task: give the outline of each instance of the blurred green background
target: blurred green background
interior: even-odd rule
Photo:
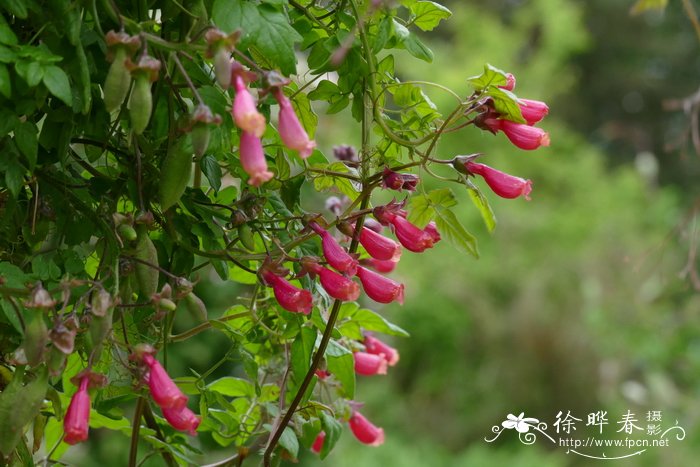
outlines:
[[[523,445],[511,429],[491,444],[484,441],[509,413],[535,417],[551,425],[560,410],[577,415],[583,433],[587,413],[606,410],[610,421],[604,433],[615,438],[621,415],[630,409],[645,428],[647,410],[662,410],[664,428],[677,423],[686,429],[686,438],[627,460],[609,461],[618,466],[695,466],[700,449],[700,295],[683,275],[692,242],[699,239],[693,211],[699,197],[700,158],[683,139],[689,121],[685,114],[663,112],[662,100],[692,95],[700,82],[700,43],[678,0],[671,2],[665,11],[630,16],[633,0],[443,0],[454,15],[424,39],[435,50],[435,63],[426,64],[395,50],[403,79],[432,80],[467,95],[466,78],[480,73],[486,61],[517,76],[517,96],[547,101],[551,112],[541,126],[551,134],[552,146],[533,152],[518,151],[501,135],[494,136],[470,127],[450,135],[438,145],[438,158],[484,151],[482,162],[533,181],[532,201],[499,199],[479,180],[496,213],[499,225],[492,236],[485,230],[464,189],[452,186],[460,201],[459,218],[480,240],[481,259],[459,255],[445,240],[420,256],[405,252],[393,277],[406,283],[406,304],[386,306],[380,311],[411,333],[411,338],[388,340],[400,350],[402,360],[384,377],[359,377],[357,399],[365,403],[362,413],[386,431],[386,444],[376,448],[362,445],[346,429],[335,451],[322,464],[336,467],[511,466],[579,466],[605,463],[570,454],[540,436],[535,445]],[[171,358],[172,374],[185,374],[188,367],[201,372],[227,352],[226,340],[211,332],[188,341],[187,353]],[[329,156],[334,145],[359,143],[360,128],[346,116],[325,116],[319,105],[318,145]],[[196,291],[216,310],[231,305],[240,291],[203,283]],[[108,462],[123,454],[128,439],[123,442],[92,445],[91,457]],[[426,87],[425,91],[442,111],[450,111],[450,96]],[[87,466],[87,448],[75,447],[68,461]],[[302,452],[300,465],[322,465],[314,454]],[[304,203],[321,206],[324,200],[310,193]],[[587,450],[596,455],[619,455],[622,450]],[[212,461],[231,453],[231,448],[212,454]],[[427,188],[440,186],[426,177]]]

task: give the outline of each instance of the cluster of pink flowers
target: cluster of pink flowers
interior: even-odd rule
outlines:
[[[266,118],[258,111],[256,101],[247,86],[247,81],[252,74],[244,71],[241,65],[234,62],[231,66],[231,81],[236,92],[232,107],[232,116],[235,123],[241,130],[239,153],[241,164],[244,170],[250,177],[248,181],[249,185],[258,186],[269,180],[275,175],[269,171],[263,148],[261,139],[266,129]],[[317,144],[311,139],[299,121],[290,101],[284,94],[280,87],[273,87],[272,93],[280,107],[278,118],[278,132],[283,143],[290,149],[298,151],[301,158],[309,158]]]
[[[199,416],[193,413],[187,406],[188,397],[183,393],[173,381],[159,362],[152,354],[154,350],[149,346],[139,346],[135,353],[135,359],[140,359],[147,369],[145,378],[148,384],[151,396],[156,404],[161,408],[163,415],[170,425],[179,430],[194,436],[201,420]]]

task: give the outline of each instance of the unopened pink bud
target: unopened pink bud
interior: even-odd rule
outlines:
[[[494,193],[503,198],[512,199],[523,196],[528,200],[530,199],[529,194],[532,188],[532,181],[510,175],[492,168],[486,165],[469,161],[465,166],[469,172],[482,176]]]
[[[402,253],[401,246],[396,242],[366,227],[363,227],[360,233],[359,240],[362,245],[372,257],[381,260],[389,260],[398,261]]]
[[[377,273],[360,266],[357,270],[357,274],[361,281],[365,292],[370,298],[380,303],[389,303],[395,300],[402,304],[404,300],[404,285],[396,282]]]
[[[398,261],[388,260],[380,260],[370,257],[370,258],[361,259],[360,263],[365,266],[371,267],[376,271],[382,273],[389,273],[395,270]]]
[[[266,122],[265,118],[257,109],[255,99],[249,91],[242,76],[236,75],[234,79],[234,84],[236,92],[232,109],[232,115],[236,125],[244,131],[253,135],[258,138],[262,137],[265,131]]]
[[[162,408],[167,408],[178,409],[185,406],[188,399],[173,381],[159,362],[151,354],[143,354],[143,362],[149,367],[148,380],[149,387],[153,400]]]
[[[184,406],[179,408],[162,408],[163,415],[171,426],[180,431],[185,432],[192,436],[196,436],[196,431],[201,421],[200,417],[193,413],[187,406]]]
[[[339,271],[345,273],[350,276],[355,276],[357,269],[358,261],[349,254],[337,241],[329,232],[313,221],[309,226],[322,238],[322,247],[326,261],[334,268]]]
[[[489,119],[484,123],[493,131],[502,131],[515,146],[524,150],[534,150],[542,146],[549,146],[550,142],[549,135],[541,128],[499,119]]]
[[[264,281],[273,288],[274,295],[280,305],[286,310],[291,312],[307,314],[311,312],[313,306],[311,293],[306,290],[298,288],[282,277],[277,275],[270,271],[264,271],[262,274]]]
[[[416,175],[395,172],[388,168],[385,168],[382,178],[383,182],[382,187],[386,189],[390,189],[400,191],[404,190],[411,191],[415,191],[420,178]]]
[[[280,106],[278,121],[279,131],[280,136],[283,142],[288,148],[299,151],[300,157],[304,159],[309,157],[312,153],[316,145],[315,141],[310,140],[307,133],[301,124],[288,98],[278,89],[274,94]]]
[[[260,138],[249,132],[243,131],[240,137],[240,141],[239,154],[242,167],[250,177],[248,181],[249,185],[257,186],[271,179],[274,175],[272,172],[268,171],[268,167],[263,150]]]
[[[378,446],[384,443],[385,438],[383,429],[374,425],[362,415],[358,412],[353,412],[353,413],[349,420],[349,425],[353,435],[361,442],[373,446]]]
[[[546,103],[540,101],[525,99],[519,99],[519,104],[523,118],[525,119],[528,125],[533,125],[543,119],[549,113],[549,108]]]
[[[64,418],[64,442],[71,445],[87,440],[89,428],[90,400],[88,392],[89,376],[85,375],[80,381],[79,389],[72,397]]]
[[[321,452],[325,439],[326,435],[324,431],[321,431],[317,436],[312,445],[311,448],[312,451],[317,454]]]
[[[382,356],[364,352],[354,352],[354,369],[357,374],[368,376],[377,375],[383,375],[387,373],[387,360]]]
[[[352,301],[357,299],[360,294],[360,288],[357,283],[346,277],[320,265],[313,260],[302,259],[302,263],[306,269],[313,273],[318,275],[322,286],[330,296],[336,299],[344,301]]]
[[[380,340],[369,335],[365,335],[364,343],[367,353],[382,356],[387,362],[388,366],[394,366],[399,360],[399,354],[397,350]]]

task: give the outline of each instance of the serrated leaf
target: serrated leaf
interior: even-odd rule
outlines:
[[[420,228],[424,228],[433,218],[435,214],[435,211],[427,195],[413,195],[410,199],[407,220]]]
[[[277,65],[282,73],[289,75],[296,72],[296,58],[294,50],[294,43],[301,42],[302,38],[291,26],[285,14],[268,5],[263,4],[258,7],[260,18],[255,35],[254,43],[263,53],[269,59]]]
[[[471,180],[467,179],[465,181],[469,196],[472,202],[479,211],[484,222],[490,234],[495,229],[497,221],[494,213],[488,201],[488,200],[478,188]]]
[[[313,110],[311,106],[309,97],[303,93],[297,93],[292,100],[291,98],[292,105],[297,116],[304,129],[306,130],[310,139],[314,138],[316,129],[318,125],[318,117]]]
[[[299,447],[299,443],[296,435],[294,431],[289,427],[285,427],[282,434],[279,439],[279,444],[295,459],[298,455]]]
[[[51,93],[67,105],[72,107],[72,93],[69,80],[67,74],[60,68],[54,65],[51,65],[43,68],[43,81],[44,83]]]
[[[325,439],[320,454],[320,459],[325,459],[339,440],[343,430],[342,424],[336,419],[325,411],[320,411],[320,419],[322,428],[325,433]]]
[[[452,211],[447,208],[441,208],[436,211],[435,218],[438,230],[444,237],[460,251],[470,254],[478,259],[479,256],[476,238],[465,229],[458,220]]]
[[[499,112],[504,119],[519,123],[526,123],[519,105],[518,102],[517,96],[508,90],[496,87],[490,87],[485,94],[491,96],[493,100],[495,110]]]
[[[208,154],[203,156],[200,162],[201,167],[202,171],[209,182],[211,187],[213,188],[215,192],[218,192],[221,187],[222,172],[217,160],[214,156]]]
[[[507,84],[507,73],[489,64],[484,65],[484,73],[467,79],[467,82],[473,86],[477,90],[483,90],[491,86],[499,86]]]
[[[253,34],[259,21],[259,16],[255,3],[244,0],[215,0],[212,6],[212,20],[220,29],[228,33],[232,32],[238,29],[242,30],[244,34]]]
[[[328,371],[341,383],[345,397],[349,399],[353,399],[355,391],[356,377],[354,369],[354,358],[351,352],[338,344],[332,339],[326,351],[326,359]]]
[[[411,22],[424,31],[432,31],[442,20],[450,17],[452,13],[449,9],[437,3],[429,1],[418,1],[411,6],[410,10],[414,16]]]
[[[310,100],[329,100],[335,95],[339,94],[340,90],[338,86],[334,83],[328,80],[323,80],[318,83],[316,88],[307,95]]]

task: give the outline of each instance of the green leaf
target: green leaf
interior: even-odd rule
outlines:
[[[435,216],[435,211],[437,207],[449,208],[457,204],[456,199],[452,191],[448,188],[434,189],[426,195],[413,195],[410,200],[408,220],[412,223],[420,228],[424,228]]]
[[[29,278],[20,268],[8,262],[0,262],[0,277],[2,277],[6,286],[13,288],[24,288],[26,283]]]
[[[9,99],[11,95],[11,82],[9,72],[5,64],[0,64],[0,94]]]
[[[412,23],[424,31],[431,31],[444,19],[449,18],[452,14],[449,9],[437,3],[429,1],[418,1],[409,8],[413,15]]]
[[[296,58],[294,50],[294,43],[302,41],[302,38],[291,26],[285,14],[271,6],[263,4],[259,6],[258,10],[260,14],[260,21],[257,29],[254,33],[256,46],[263,52],[267,58],[279,66],[280,71],[286,75],[292,74],[296,72]]]
[[[215,392],[230,397],[255,397],[255,386],[249,381],[244,379],[232,377],[223,377],[207,385],[207,390]]]
[[[18,39],[12,29],[8,24],[4,16],[5,15],[0,15],[0,43],[10,45],[15,45],[18,43]]]
[[[346,398],[353,399],[355,391],[355,383],[354,358],[351,352],[334,341],[336,340],[331,340],[326,351],[326,359],[328,371],[341,383]]]
[[[308,93],[308,98],[311,100],[323,100],[328,101],[334,96],[340,93],[339,87],[334,83],[328,80],[323,80],[318,83],[316,88],[312,91]]]
[[[460,251],[470,254],[477,258],[479,257],[476,238],[465,229],[460,223],[452,211],[447,208],[436,209],[436,222],[439,232],[452,244]]]
[[[342,424],[336,419],[325,411],[321,411],[320,416],[321,424],[326,436],[320,454],[320,459],[325,459],[339,440],[343,430]]]
[[[305,180],[304,174],[300,174],[283,182],[280,191],[280,195],[287,208],[292,211],[300,204],[300,195],[301,188]]]
[[[490,96],[493,98],[495,110],[499,112],[502,118],[519,123],[525,123],[518,101],[517,96],[510,91],[496,87],[490,87],[485,94]]]
[[[357,198],[360,190],[350,179],[338,176],[330,173],[318,175],[314,174],[314,187],[316,191],[320,191],[335,188],[353,200]],[[343,162],[336,162],[331,164],[313,164],[312,167],[316,169],[329,172],[346,173],[351,173],[356,175],[356,171],[347,167]]]
[[[27,19],[27,11],[26,4],[24,0],[4,0],[2,3],[3,7],[11,14],[19,18],[23,19]]]
[[[22,77],[29,87],[36,87],[43,78],[43,69],[39,63],[32,60],[20,60],[15,65],[15,69],[20,77]]]
[[[499,86],[507,84],[507,73],[489,64],[484,65],[484,73],[467,79],[467,82],[473,86],[477,90],[483,90],[491,86]]]
[[[32,271],[38,278],[45,281],[48,280],[55,280],[61,277],[61,271],[54,261],[52,257],[46,254],[36,256],[32,260]]]
[[[54,65],[51,65],[43,68],[43,82],[52,94],[69,106],[72,106],[72,92],[67,74],[60,68]]]
[[[299,442],[296,435],[294,431],[291,427],[285,427],[282,434],[279,439],[279,444],[294,458],[298,457],[299,446]]]
[[[35,378],[23,386],[24,374],[23,370],[16,370],[13,379],[0,395],[0,434],[0,453],[8,457],[24,434],[24,427],[30,423],[39,412],[48,388],[48,372],[46,366],[42,365],[37,371]]]
[[[5,171],[5,182],[8,189],[9,189],[13,196],[17,197],[24,183],[25,168],[19,163],[16,153],[12,152],[3,158],[0,158],[0,172]]]
[[[410,34],[403,40],[403,44],[407,51],[412,55],[417,58],[429,63],[432,63],[433,59],[433,52],[414,34]]]
[[[489,232],[493,232],[497,223],[495,215],[488,201],[488,200],[478,188],[471,180],[467,179],[465,181],[470,199],[479,211],[484,222]]]
[[[379,25],[378,29],[377,34],[372,45],[372,52],[375,54],[379,53],[386,45],[388,41],[393,34],[393,21],[392,17],[387,15],[382,20]]]
[[[377,313],[369,309],[360,309],[352,315],[352,321],[356,322],[362,328],[367,331],[379,332],[384,334],[404,337],[408,337],[409,333],[400,327],[390,322]]]
[[[638,0],[632,7],[630,11],[631,14],[639,14],[649,10],[661,10],[665,9],[668,3],[668,0]]]
[[[228,33],[232,32],[238,29],[242,30],[244,34],[253,34],[257,24],[260,20],[258,12],[254,3],[244,0],[215,0],[212,7],[212,19],[218,28]]]
[[[301,382],[309,368],[312,354],[314,349],[317,336],[317,329],[312,327],[303,326],[295,340],[292,344],[291,351],[291,365],[294,376],[297,381]]]
[[[38,130],[34,123],[30,121],[26,121],[19,124],[15,129],[15,141],[20,151],[27,159],[29,163],[30,170],[32,171],[37,162],[38,140]]]
[[[291,99],[292,105],[299,120],[303,127],[307,132],[310,139],[314,138],[316,129],[318,125],[318,117],[313,110],[311,106],[309,97],[303,93],[297,93],[293,99]],[[288,92],[293,93],[292,88]]]
[[[217,160],[214,156],[208,154],[203,156],[200,162],[201,167],[202,171],[206,177],[214,191],[218,192],[221,187],[222,172]]]

